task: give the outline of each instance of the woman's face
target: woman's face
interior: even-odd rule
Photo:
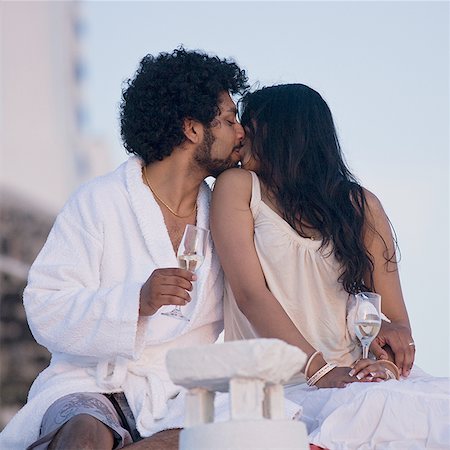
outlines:
[[[251,141],[249,129],[245,126],[245,136],[242,147],[239,150],[241,165],[243,169],[250,170],[257,172],[259,167],[259,163],[253,155],[252,150],[252,141]]]

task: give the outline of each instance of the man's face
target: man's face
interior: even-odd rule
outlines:
[[[223,92],[219,97],[219,113],[213,121],[211,127],[204,129],[204,139],[197,149],[194,157],[197,163],[207,171],[209,175],[216,177],[222,172],[227,169],[236,166],[240,159],[239,151],[244,135],[244,131],[242,127],[236,120],[236,106],[227,92]]]

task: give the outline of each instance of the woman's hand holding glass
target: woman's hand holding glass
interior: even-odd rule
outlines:
[[[375,382],[386,381],[392,379],[398,379],[400,375],[400,371],[395,364],[387,360],[379,360],[361,359],[355,363],[349,374],[351,376],[362,382]]]
[[[336,367],[320,379],[314,384],[319,388],[342,388],[353,382],[379,382],[394,379],[399,379],[400,373],[399,369],[391,361],[385,360],[360,359],[351,367]]]

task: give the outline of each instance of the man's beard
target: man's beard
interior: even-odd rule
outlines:
[[[231,156],[225,159],[215,159],[211,157],[211,151],[215,138],[209,128],[205,128],[204,133],[204,137],[203,141],[198,148],[194,156],[195,161],[199,164],[199,166],[207,171],[208,175],[216,178],[225,170],[237,166],[237,164]]]

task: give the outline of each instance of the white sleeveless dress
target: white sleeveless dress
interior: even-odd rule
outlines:
[[[301,406],[303,410],[301,420],[306,423],[311,443],[334,450],[368,449],[450,449],[450,379],[431,377],[415,366],[408,379],[378,383],[353,383],[343,389],[319,389],[307,386],[302,375],[285,389],[286,397]],[[320,249],[321,241],[303,238],[262,200],[259,179],[255,173],[251,172],[252,178],[252,196],[250,205],[254,220],[254,240],[257,253],[269,288],[297,327],[311,344],[323,353],[326,360],[342,366],[349,366],[361,356],[361,349],[347,329],[347,307],[348,295],[337,280],[340,272],[340,266],[330,248]],[[230,285],[226,280],[224,298],[225,340],[253,339],[259,336],[237,306]]]

